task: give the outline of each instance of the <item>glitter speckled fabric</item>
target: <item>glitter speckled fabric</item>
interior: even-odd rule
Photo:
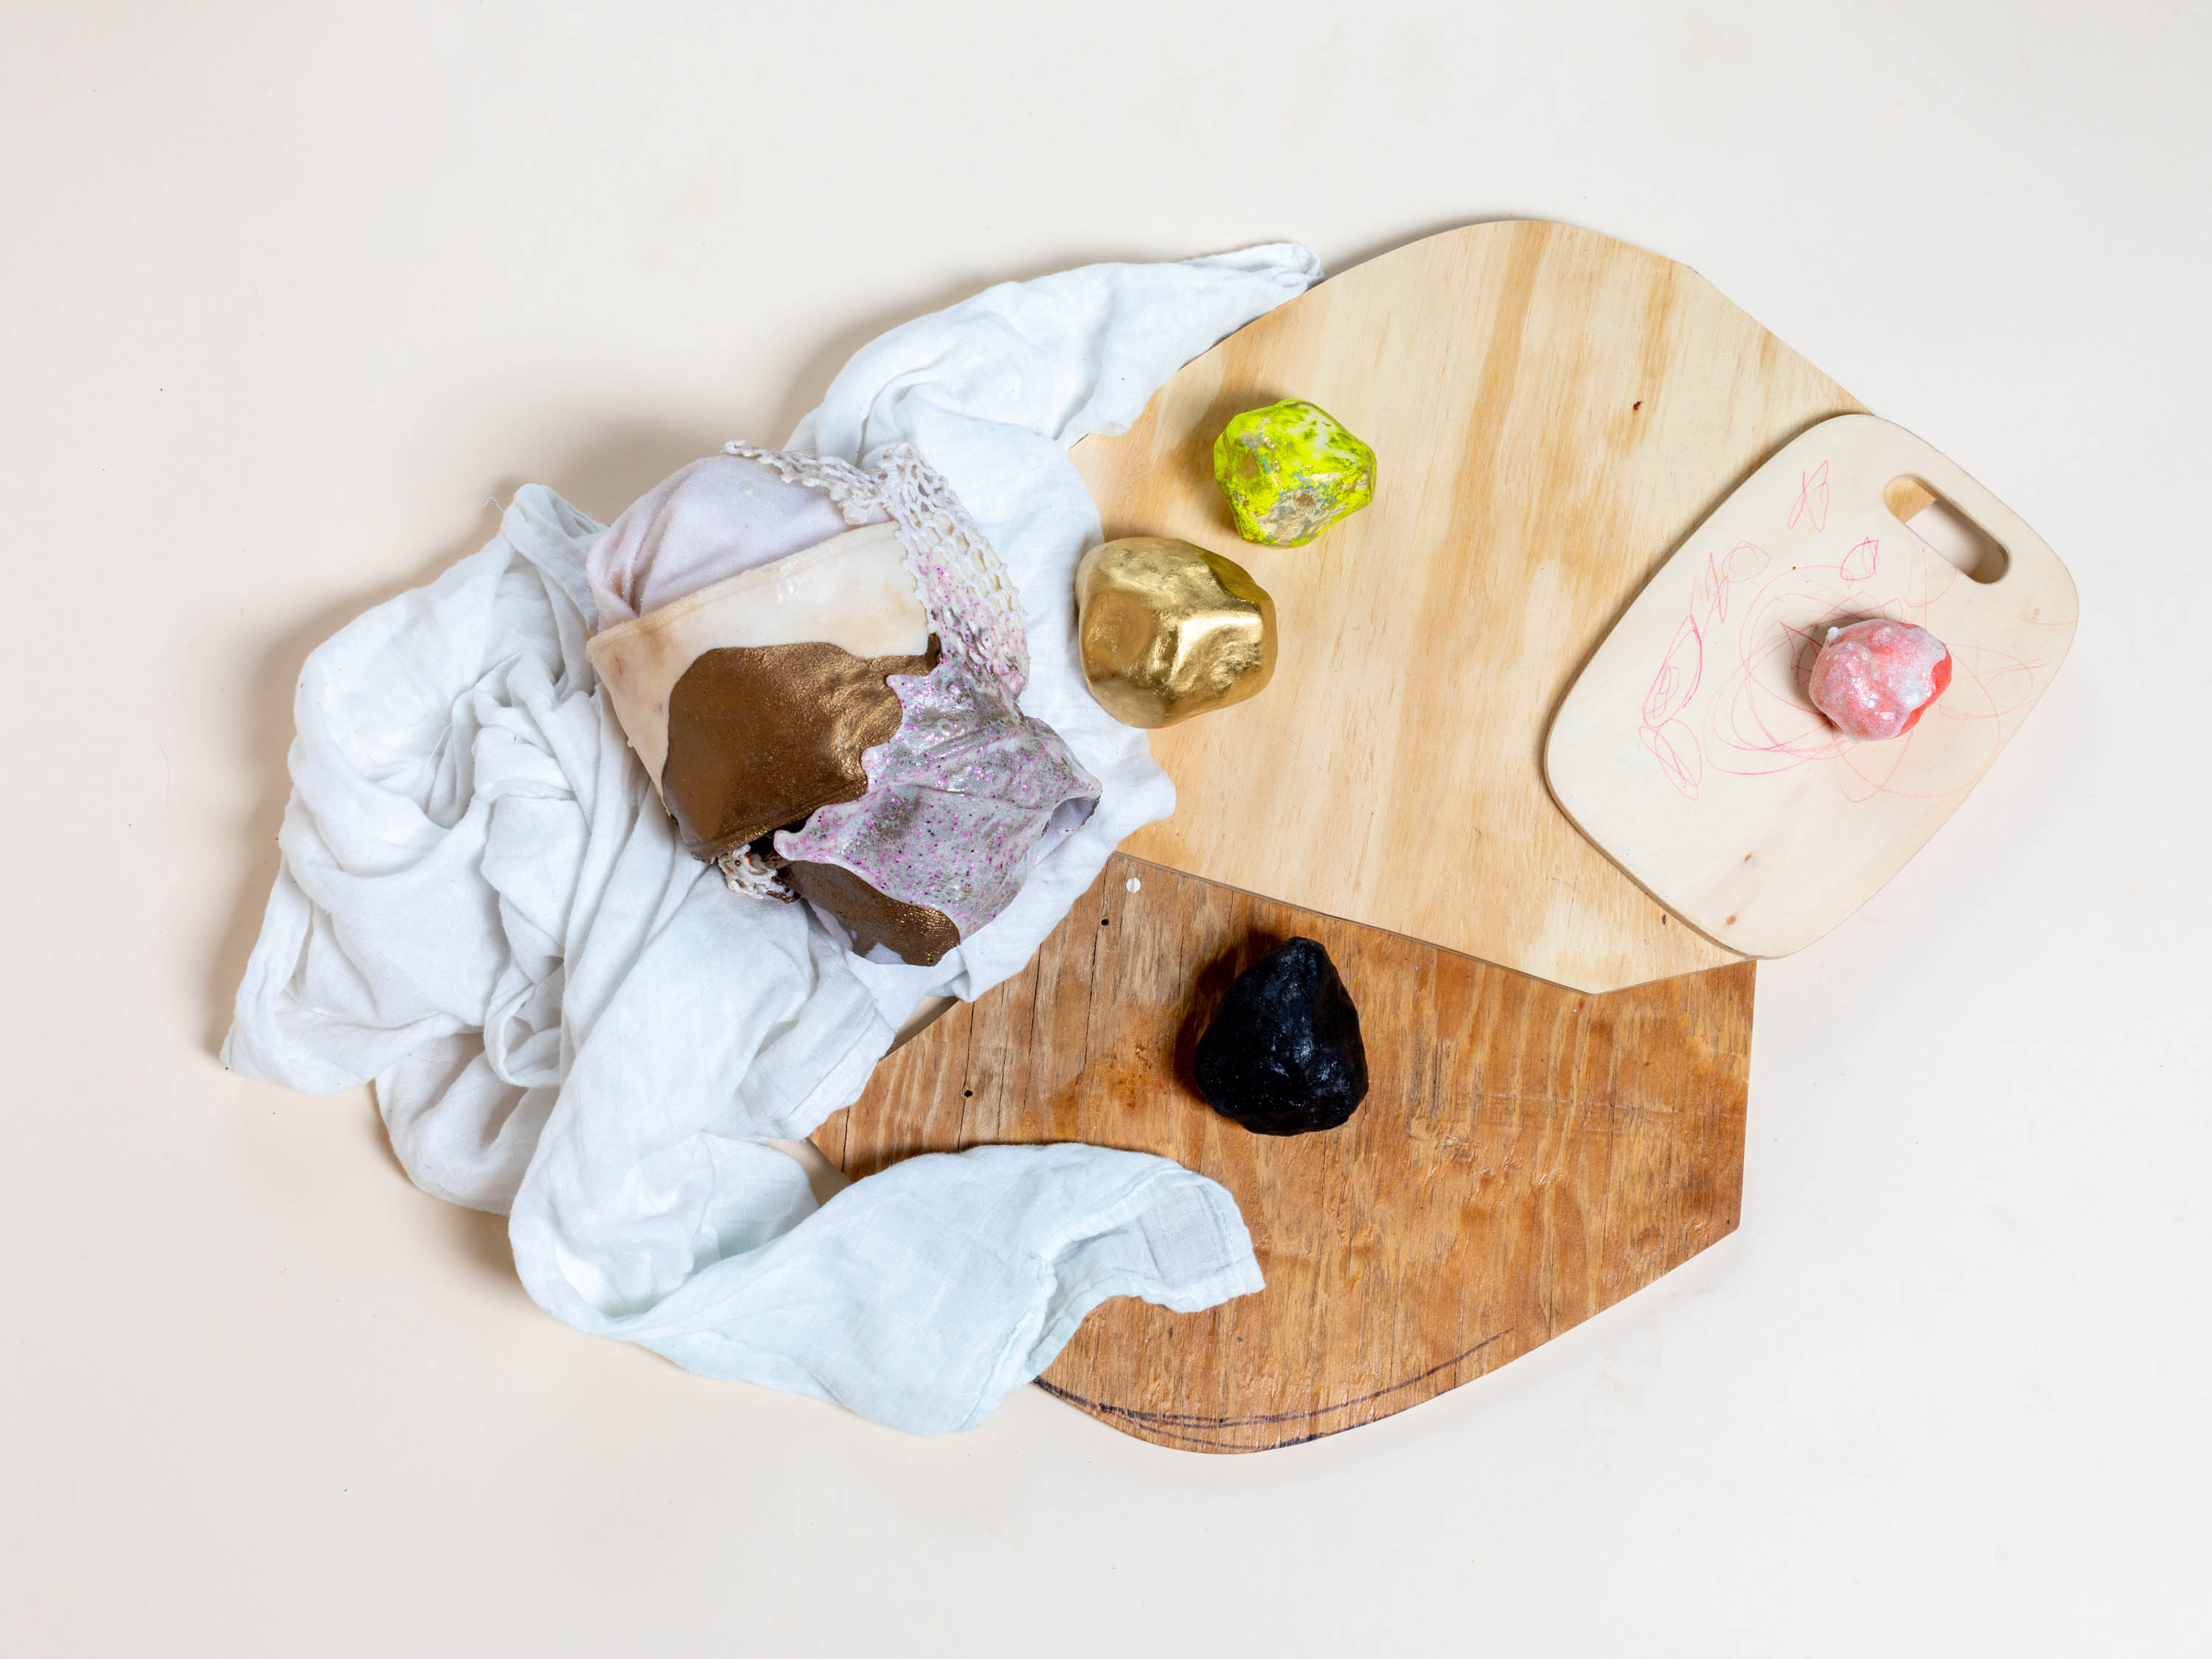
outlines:
[[[939,910],[967,937],[997,915],[1018,892],[1025,859],[1062,808],[1079,823],[1099,798],[1102,787],[1073,757],[1053,728],[1021,714],[1000,677],[957,658],[950,651],[927,676],[894,675],[887,681],[904,708],[896,735],[863,756],[870,788],[854,802],[820,807],[799,830],[778,833],[775,850],[787,860],[841,865],[895,900]]]

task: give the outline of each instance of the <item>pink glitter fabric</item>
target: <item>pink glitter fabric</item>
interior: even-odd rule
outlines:
[[[1949,650],[1929,631],[1910,624],[1877,619],[1831,629],[1814,664],[1808,690],[1814,707],[1849,737],[1868,740],[1888,739],[1908,732],[1950,683],[1951,662]]]
[[[895,737],[862,756],[870,789],[855,801],[818,808],[799,830],[778,832],[775,849],[786,860],[842,865],[890,898],[942,911],[964,939],[994,918],[1016,896],[1030,856],[1050,826],[1071,827],[1088,817],[1102,790],[1049,726],[1020,714],[1001,677],[972,665],[948,651],[928,676],[891,676],[888,682],[904,713]]]
[[[818,808],[799,830],[777,832],[773,846],[784,860],[841,866],[890,899],[940,911],[964,940],[998,915],[1018,895],[1024,878],[1053,839],[1087,820],[1103,791],[1048,725],[1022,714],[1017,702],[1028,679],[1028,646],[1018,600],[1003,565],[945,481],[908,444],[885,449],[872,471],[832,457],[775,452],[733,442],[726,453],[769,468],[785,483],[822,490],[851,524],[888,517],[894,525],[942,653],[929,676],[891,676],[887,683],[902,704],[902,725],[892,738],[862,755],[868,791],[854,801]]]
[[[782,481],[770,466],[726,454],[702,459],[679,470],[619,515],[592,545],[586,564],[602,629],[647,614],[714,582],[803,550],[853,527],[836,504],[819,490]],[[878,508],[869,516],[877,523],[889,516]]]

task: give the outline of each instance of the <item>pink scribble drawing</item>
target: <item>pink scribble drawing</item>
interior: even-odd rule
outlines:
[[[1786,530],[1805,529],[1814,533],[1825,532],[1829,505],[1828,464],[1824,460],[1808,473],[1801,472],[1800,492],[1785,526]]]
[[[1702,775],[1702,761],[1692,732],[1677,717],[1694,696],[1702,679],[1704,661],[1703,640],[1694,617],[1684,618],[1644,698],[1640,737],[1675,787],[1694,800]]]
[[[1733,588],[1762,571],[1769,562],[1769,556],[1761,549],[1749,542],[1739,542],[1724,555],[1710,556],[1697,592],[1698,608],[1714,621],[1726,621]]]
[[[1674,720],[1661,727],[1644,727],[1640,733],[1643,742],[1659,764],[1671,784],[1690,799],[1695,800],[1702,777],[1702,760],[1689,727],[1680,720]]]
[[[1704,629],[1726,623],[1736,589],[1751,581],[1771,563],[1769,554],[1755,544],[1741,540],[1725,554],[1711,556],[1696,586],[1692,614],[1683,619],[1644,698],[1639,736],[1675,788],[1694,801],[1703,777],[1703,755],[1693,730],[1679,717],[1694,698],[1703,681],[1705,665]]]
[[[1954,672],[1950,689],[1911,734],[1889,742],[1858,744],[1844,739],[1813,707],[1806,690],[1814,661],[1831,627],[1879,617],[1932,628],[1929,615],[1963,573],[1917,543],[1884,555],[1876,538],[1864,537],[1823,562],[1817,545],[1794,564],[1783,564],[1747,540],[1708,559],[1692,587],[1691,607],[1670,640],[1639,709],[1638,737],[1672,787],[1692,802],[1715,776],[1755,777],[1822,766],[1849,802],[1885,797],[1932,800],[1954,793],[1977,777],[2004,739],[2007,720],[2032,701],[2046,665],[1948,636]],[[1824,462],[1805,472],[1784,529],[1821,533],[1829,517],[1828,468]]]
[[[1644,724],[1648,726],[1662,726],[1681,712],[1695,693],[1702,679],[1703,653],[1701,635],[1693,618],[1685,617],[1647,695],[1644,707]]]

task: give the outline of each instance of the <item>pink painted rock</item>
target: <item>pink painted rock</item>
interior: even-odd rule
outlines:
[[[1813,666],[1808,689],[1811,702],[1834,725],[1853,738],[1876,740],[1894,738],[1910,732],[1952,680],[1952,659],[1948,649],[1929,631],[1913,625],[1879,619],[1831,629]]]

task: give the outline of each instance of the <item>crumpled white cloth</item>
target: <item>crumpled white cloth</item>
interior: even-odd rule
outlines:
[[[1085,432],[1123,430],[1178,365],[1318,278],[1310,251],[1280,244],[1179,264],[1097,266],[996,289],[891,331],[855,356],[788,444],[866,463],[884,445],[912,441],[951,482],[1018,580],[1034,659],[1025,709],[1054,725],[1106,790],[1094,817],[1042,861],[1014,904],[933,969],[866,963],[842,951],[805,908],[738,897],[683,850],[599,695],[582,649],[595,615],[583,559],[600,526],[539,486],[519,491],[494,542],[437,580],[362,615],[310,657],[300,682],[282,865],[222,1057],[236,1071],[322,1093],[372,1080],[396,1152],[418,1185],[453,1202],[507,1212],[518,1273],[539,1304],[577,1328],[641,1343],[692,1370],[838,1401],[876,1420],[922,1433],[968,1429],[1049,1363],[1091,1306],[1121,1293],[1193,1311],[1261,1285],[1242,1218],[1222,1188],[1160,1158],[1079,1146],[993,1147],[907,1159],[816,1206],[800,1165],[765,1141],[802,1137],[857,1094],[899,1024],[924,994],[975,996],[1018,969],[1128,831],[1172,810],[1172,790],[1138,732],[1110,720],[1084,691],[1073,654],[1073,567],[1099,525],[1064,449]]]

